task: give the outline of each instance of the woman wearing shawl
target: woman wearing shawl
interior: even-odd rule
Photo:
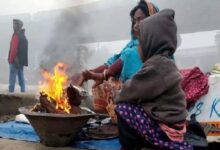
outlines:
[[[82,75],[83,75],[82,83],[87,80],[91,79],[96,80],[96,84],[93,86],[95,87],[103,82],[103,80],[107,80],[110,77],[119,77],[119,78],[122,83],[129,79],[141,68],[142,64],[140,57],[138,53],[138,46],[139,42],[137,38],[138,34],[137,28],[138,29],[140,29],[136,26],[138,26],[140,21],[145,18],[154,14],[160,10],[157,7],[151,3],[146,1],[147,0],[140,0],[140,1],[137,6],[132,9],[130,13],[130,15],[132,19],[132,38],[130,41],[120,53],[115,55],[108,59],[106,63],[94,69],[83,71]]]
[[[121,90],[115,97],[117,105],[116,110],[118,116],[119,136],[120,143],[122,144],[123,149],[128,150],[139,149],[150,145],[158,149],[164,149],[187,150],[192,149],[192,146],[184,142],[184,134],[186,130],[185,120],[187,116],[186,105],[186,101],[184,97],[184,94],[180,86],[181,76],[174,62],[170,58],[175,52],[177,45],[177,28],[174,19],[174,11],[170,9],[166,9],[154,15],[143,20],[140,24],[140,33],[139,38],[140,42],[139,51],[141,58],[143,62],[143,66],[137,74],[135,74],[131,80],[127,80],[123,85]]]
[[[130,41],[121,52],[108,59],[108,60],[105,64],[98,67],[94,69],[88,70],[83,71],[80,77],[82,80],[74,79],[79,83],[75,83],[78,85],[82,85],[83,82],[91,79],[95,80],[95,84],[93,86],[93,104],[95,112],[100,112],[105,113],[108,111],[109,114],[112,114],[109,112],[114,112],[114,104],[112,103],[111,96],[114,90],[120,87],[120,83],[124,83],[126,80],[131,79],[134,74],[141,68],[142,64],[138,50],[139,41],[138,41],[137,37],[139,33],[139,25],[140,21],[147,17],[152,15],[159,11],[157,7],[156,7],[151,3],[144,0],[140,0],[137,6],[136,6],[131,10],[130,14],[132,21],[131,31],[132,37]],[[102,84],[104,80],[108,80],[110,77],[119,78],[120,82],[105,82]]]
[[[144,0],[140,0],[137,6],[136,6],[131,10],[130,14],[132,22],[131,30],[132,38],[131,40],[119,54],[117,54],[110,58],[108,60],[105,64],[98,67],[94,69],[88,71],[88,70],[83,71],[81,75],[82,82],[78,85],[82,84],[85,81],[91,79],[95,80],[95,84],[93,86],[93,91],[92,89],[93,97],[93,107],[96,112],[107,113],[112,114],[109,112],[114,112],[114,108],[115,106],[112,101],[112,94],[116,89],[120,88],[121,83],[123,83],[130,78],[141,68],[142,64],[138,50],[139,41],[138,41],[137,37],[139,33],[139,25],[140,21],[149,16],[154,14],[158,12],[158,8],[151,3]],[[115,77],[113,78],[120,79],[113,82],[104,82],[102,81],[107,80],[111,77]],[[111,117],[114,121],[115,119],[112,118],[116,118],[115,115]]]

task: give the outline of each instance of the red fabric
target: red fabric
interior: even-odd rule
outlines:
[[[200,97],[208,93],[209,86],[208,83],[208,75],[204,74],[198,67],[196,67],[192,69],[186,69],[180,70],[180,72],[182,75],[183,79],[181,83],[182,88],[185,93],[186,101],[187,99],[187,104],[188,106],[192,103],[196,102]]]
[[[184,141],[184,136],[186,132],[186,123],[184,122],[182,123],[178,123],[171,126],[175,126],[173,127],[181,128],[179,130],[168,126],[168,125],[161,123],[159,124],[160,128],[164,131],[171,141],[175,141],[180,142]]]
[[[15,58],[17,54],[17,50],[19,41],[19,38],[17,34],[15,32],[12,37],[10,45],[9,58],[8,57],[9,64],[12,64],[13,63]]]
[[[106,108],[108,104],[107,101],[106,101],[102,99],[94,99],[93,102],[93,104],[95,112],[99,113],[103,113],[107,114],[107,112]]]
[[[94,100],[93,98],[93,104],[95,112],[103,113],[107,113],[106,106],[107,108],[108,103],[112,88],[108,81],[104,81],[104,83],[98,86],[92,90]]]
[[[107,81],[104,81],[104,83],[98,86],[92,90],[93,98],[93,104],[95,112],[104,113],[109,113],[109,116],[112,117],[114,122],[116,122],[116,117],[114,111],[114,106],[115,108],[113,101],[113,95],[114,91],[119,90],[121,86],[118,80],[115,80],[111,78]]]
[[[97,68],[89,70],[96,73],[103,73],[104,70],[108,68],[108,66],[104,65],[100,65],[102,66],[98,66]]]
[[[122,61],[123,60],[119,59],[113,63],[108,69],[106,75],[107,78],[111,76],[113,76],[113,77],[120,73],[122,69]]]

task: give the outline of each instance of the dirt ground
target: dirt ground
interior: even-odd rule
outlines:
[[[20,141],[12,140],[4,139],[0,138],[0,150],[79,150],[81,149],[77,149],[65,147],[57,148],[51,147],[47,147],[39,143],[29,142]]]

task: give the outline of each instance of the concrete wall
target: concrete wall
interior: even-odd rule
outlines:
[[[17,115],[19,113],[18,110],[19,107],[30,106],[36,104],[37,100],[35,97],[35,95],[31,94],[6,94],[0,93],[0,116],[7,115]]]

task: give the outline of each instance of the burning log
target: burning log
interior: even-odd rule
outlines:
[[[85,98],[86,96],[86,91],[83,89],[82,88],[70,85],[66,90],[63,90],[66,92],[68,99],[68,103],[70,106],[69,113],[72,114],[79,114],[81,113],[81,109],[79,107],[80,103],[81,105],[81,100]],[[34,111],[45,112],[49,113],[53,113],[66,114],[66,112],[64,110],[57,108],[57,106],[54,99],[47,97],[49,96],[43,93],[40,93],[40,104],[35,105],[35,107],[31,110]]]
[[[49,113],[57,113],[64,114],[68,113],[73,114],[80,114],[80,110],[79,105],[81,104],[81,100],[85,98],[86,96],[86,91],[81,88],[81,87],[69,85],[67,88],[67,86],[69,83],[69,78],[66,72],[68,67],[67,66],[67,65],[61,62],[58,62],[54,68],[54,74],[52,74],[47,70],[42,70],[42,76],[44,80],[40,82],[39,81],[40,97],[40,106],[37,106],[31,110],[35,111],[39,111],[39,109],[41,113],[42,110]]]
[[[32,110],[35,111],[41,111],[49,113],[53,113],[66,114],[66,112],[64,110],[57,108],[56,104],[53,100],[49,100],[48,96],[44,94],[41,93],[40,98],[40,105],[38,104],[39,105],[34,107],[36,108]],[[70,105],[71,109],[70,107],[69,113],[72,114],[80,114],[81,112],[81,110],[79,106],[81,102],[81,97],[77,97],[76,103],[74,100],[75,100],[73,96],[77,95],[80,96],[80,94],[78,94],[74,93],[78,90],[72,90],[75,88],[71,87],[69,90],[68,95],[72,97],[69,98]]]
[[[56,109],[56,103],[55,105],[54,101],[48,100],[48,96],[46,95],[41,94],[40,97],[40,103],[42,108],[46,110],[47,113],[56,113],[65,114],[65,111],[58,109]]]
[[[85,98],[87,95],[85,90],[80,87],[74,86],[73,87],[70,83],[70,85],[67,89],[67,94],[70,105],[79,106],[81,104],[81,100]]]

